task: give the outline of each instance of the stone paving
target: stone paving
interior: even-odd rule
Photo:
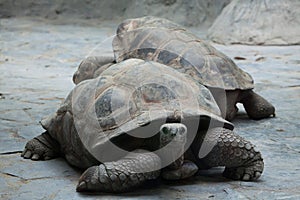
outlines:
[[[213,45],[235,60],[238,65],[253,76],[256,84],[255,90],[275,105],[277,117],[258,121],[248,119],[242,108],[238,116],[233,122],[236,127],[236,132],[253,142],[261,151],[265,161],[265,170],[260,180],[256,182],[244,182],[227,180],[221,176],[222,169],[218,168],[199,172],[199,176],[184,181],[176,182],[155,181],[133,192],[118,195],[104,194],[79,194],[74,190],[81,172],[71,167],[61,158],[48,161],[37,161],[25,160],[20,157],[20,153],[29,139],[40,134],[43,130],[38,122],[43,117],[55,111],[63,99],[73,87],[72,76],[80,62],[95,47],[94,54],[104,46],[108,47],[109,41],[97,46],[102,41],[113,34],[117,22],[96,22],[91,20],[71,23],[52,21],[35,18],[12,18],[0,20],[0,160],[0,199],[138,199],[300,199],[300,137],[299,133],[300,125],[300,46],[245,46],[237,45],[231,46]],[[204,35],[200,30],[199,35]]]

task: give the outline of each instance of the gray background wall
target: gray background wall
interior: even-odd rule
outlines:
[[[151,15],[163,17],[174,21],[185,26],[201,27],[208,31],[208,38],[216,42],[224,44],[276,45],[281,45],[300,44],[300,0],[103,0],[99,1],[95,0],[70,0],[66,1],[60,0],[42,0],[38,1],[34,0],[0,0],[0,18],[31,16],[36,16],[59,21],[58,19],[68,20],[70,22],[75,22],[80,19],[113,20],[117,20],[122,21],[123,19]]]
[[[161,16],[175,21],[183,25],[189,26],[210,25],[220,13],[224,6],[228,4],[231,0],[212,0],[208,1],[204,0],[99,0],[101,1],[93,0],[70,0],[66,1],[60,0],[42,0],[38,1],[34,0],[0,0],[0,17],[31,16],[38,16],[52,19],[56,19],[62,17],[72,17],[84,19],[97,18],[104,20],[122,19],[142,16],[147,15]]]

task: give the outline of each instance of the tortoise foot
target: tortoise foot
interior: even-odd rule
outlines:
[[[37,160],[48,160],[59,156],[59,144],[46,132],[28,141],[21,155],[22,157],[26,159]]]
[[[102,168],[101,164],[98,168],[98,166],[93,166],[87,169],[81,176],[79,180],[79,182],[76,188],[76,191],[79,192],[92,191],[99,190],[99,188],[105,188],[105,184],[101,184],[101,183],[99,180],[100,173],[99,168]]]
[[[233,179],[233,180],[252,181],[257,180],[261,175],[263,171],[264,165],[263,161],[261,160],[257,160],[259,161],[256,161],[249,166],[243,166],[235,168],[226,168],[224,172],[223,171],[223,176],[225,176],[227,178]]]
[[[275,107],[265,99],[263,97],[252,91],[249,91],[245,98],[241,100],[248,115],[251,119],[259,120],[260,119],[271,117],[275,117]]]
[[[114,162],[108,162],[101,164],[98,166],[93,166],[87,169],[82,175],[79,180],[76,190],[78,192],[106,192],[115,193],[126,192],[130,191],[143,183],[147,180],[156,179],[160,174],[159,170],[160,166],[160,158],[153,153],[130,153],[122,159]]]
[[[255,180],[259,178],[263,172],[264,167],[264,163],[261,154],[252,143],[237,135],[232,131],[227,129],[221,128],[215,128],[210,130],[211,132],[207,133],[212,136],[211,137],[212,140],[217,140],[217,143],[210,153],[204,158],[203,158],[202,162],[208,166],[208,167],[225,166],[225,170],[222,174],[226,177],[235,180],[239,180],[250,181]]]

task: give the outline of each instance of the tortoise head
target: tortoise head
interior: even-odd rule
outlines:
[[[138,24],[138,20],[132,19],[128,19],[124,21],[118,26],[116,33],[118,34],[118,35],[125,32],[131,31],[137,28],[139,23]]]

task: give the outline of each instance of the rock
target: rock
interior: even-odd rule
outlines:
[[[208,37],[215,42],[226,44],[235,44],[266,45],[291,45],[300,44],[300,0],[288,0],[284,1],[280,0],[233,0],[230,4],[225,7],[222,12],[217,18],[211,27],[208,32]]]
[[[99,23],[103,20],[116,20],[121,21],[127,18],[134,18],[149,15],[164,17],[186,26],[196,26],[206,24],[208,27],[220,13],[225,6],[231,1],[229,0],[213,0],[209,1],[203,0],[138,0],[140,1],[132,0],[114,0],[106,1],[88,0],[84,1],[80,0],[71,0],[67,1],[59,0],[54,1],[44,0],[40,1],[30,0],[26,1],[16,0],[0,0],[0,17],[9,18],[7,17],[34,16],[38,16],[49,19],[65,19],[74,17],[80,19],[99,19]]]
[[[202,0],[152,0],[139,0],[129,5],[124,15],[128,18],[137,17],[141,17],[147,15],[157,16],[161,17],[166,18],[173,21],[185,26],[193,26],[206,25],[210,26],[215,19],[221,12],[224,7],[231,1],[229,0],[212,0],[210,1]]]

